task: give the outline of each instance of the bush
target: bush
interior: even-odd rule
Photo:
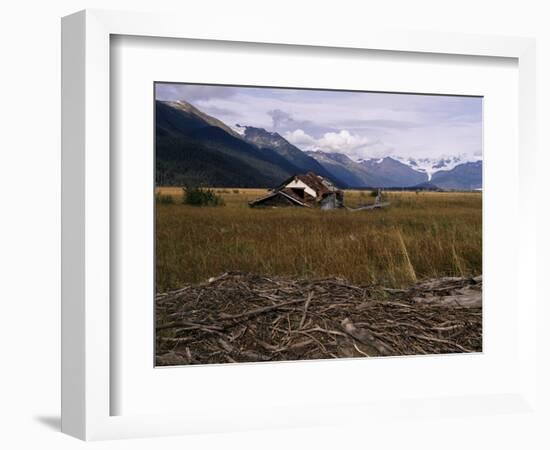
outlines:
[[[235,194],[239,194],[239,190],[237,189],[233,189],[233,193]]]
[[[156,202],[160,204],[173,204],[174,202],[172,195],[162,194],[159,192],[157,192],[155,198]]]
[[[224,206],[225,202],[221,196],[217,194],[211,189],[196,187],[183,187],[183,203],[188,205],[199,206]]]

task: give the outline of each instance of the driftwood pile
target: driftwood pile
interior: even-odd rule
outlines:
[[[356,286],[336,278],[311,280],[301,280],[279,277],[268,277],[232,272],[210,279],[207,283],[184,286],[180,289],[156,295],[156,365],[177,365],[291,360],[477,352],[482,351],[482,331],[481,278],[444,278],[417,284],[407,289],[391,289],[378,286]]]

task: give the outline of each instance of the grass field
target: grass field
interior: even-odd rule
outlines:
[[[392,202],[388,208],[370,211],[352,212],[346,210],[324,211],[298,208],[252,209],[246,202],[266,193],[264,189],[216,189],[225,200],[225,207],[196,207],[182,204],[182,190],[178,188],[157,188],[164,195],[172,195],[174,204],[156,204],[156,291],[163,292],[190,282],[201,282],[230,270],[250,272],[268,275],[286,275],[300,277],[342,277],[356,284],[381,283],[387,286],[401,287],[422,279],[445,276],[465,276],[482,274],[482,193],[396,192],[385,193],[385,200]],[[345,191],[346,206],[354,206],[374,201],[367,191]]]

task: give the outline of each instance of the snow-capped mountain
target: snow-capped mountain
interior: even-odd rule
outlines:
[[[428,176],[428,180],[432,179],[433,174],[439,171],[449,171],[460,165],[480,161],[482,158],[470,157],[465,154],[457,156],[441,156],[437,158],[408,158],[397,156],[392,156],[392,158],[401,162],[416,171],[424,173]]]
[[[338,175],[338,177],[352,187],[411,187],[429,185],[433,188],[450,189],[464,189],[468,190],[481,188],[482,180],[482,160],[471,160],[465,156],[456,156],[431,159],[427,158],[404,158],[392,156],[355,161],[345,155],[338,153],[315,151],[317,152],[305,152],[324,166],[328,171]]]
[[[359,161],[355,161],[345,155],[340,153],[315,151],[317,152],[307,152],[308,155],[314,158],[330,172],[335,174],[350,187],[380,187],[384,188],[395,187],[411,187],[427,181],[427,175],[423,172],[416,170],[408,165],[391,157],[386,157],[378,159],[371,159]]]
[[[370,182],[372,186],[383,187],[408,187],[417,185],[424,182],[429,181],[426,173],[418,170],[403,162],[389,156],[379,159],[363,160],[360,164],[365,167],[370,175],[366,181]]]
[[[434,175],[439,172],[449,172],[462,165],[475,168],[479,166],[469,163],[480,163],[481,158],[470,156],[466,154],[454,155],[442,155],[438,157],[405,157],[391,154],[380,158],[375,158],[354,160],[343,154],[319,150],[311,151],[303,151],[291,144],[276,132],[270,132],[264,129],[236,124],[231,129],[237,133],[245,139],[258,145],[265,145],[277,151],[290,160],[296,158],[297,150],[304,153],[318,162],[329,172],[351,186],[364,185],[365,182],[382,187],[408,187],[425,182],[431,182]],[[292,149],[293,158],[289,158],[288,148]]]

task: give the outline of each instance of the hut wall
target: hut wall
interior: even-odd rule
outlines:
[[[320,202],[320,208],[323,210],[328,210],[335,209],[343,207],[343,200],[342,196],[337,194],[338,193],[333,193],[326,195]]]

